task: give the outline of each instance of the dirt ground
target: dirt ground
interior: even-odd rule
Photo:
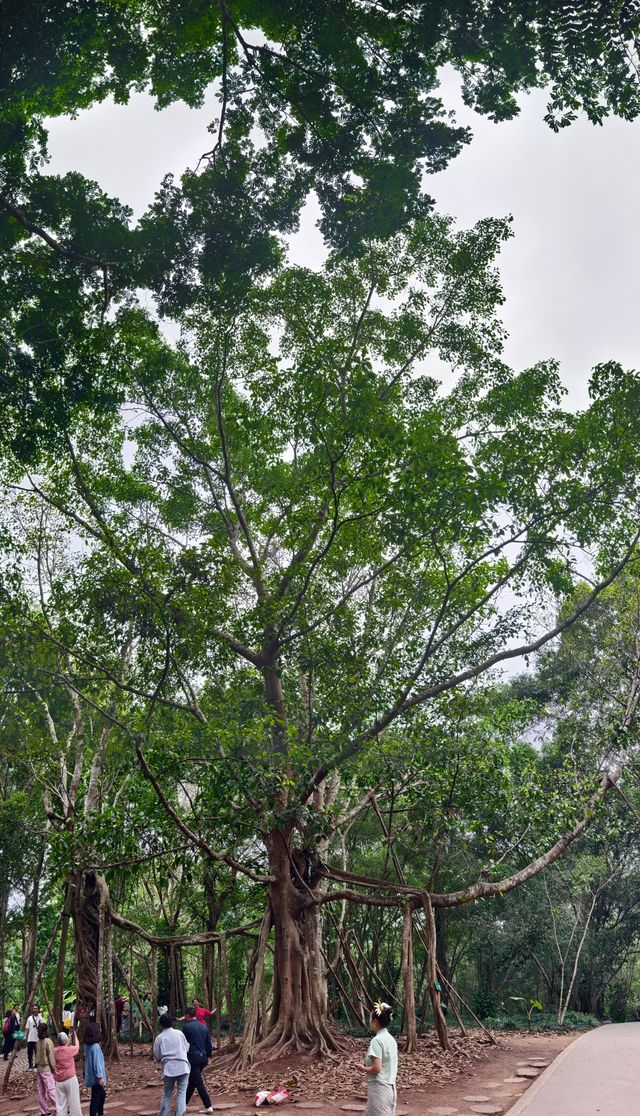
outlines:
[[[495,1112],[505,1113],[536,1077],[511,1080],[528,1060],[550,1061],[577,1037],[576,1033],[532,1035],[521,1033],[499,1037],[497,1046],[491,1046],[476,1032],[466,1039],[453,1037],[454,1052],[444,1055],[430,1038],[422,1039],[416,1056],[401,1056],[398,1086],[398,1116],[471,1116],[474,1107],[491,1106]],[[350,1041],[351,1052],[338,1065],[299,1057],[259,1066],[237,1077],[224,1068],[224,1050],[214,1056],[205,1074],[215,1111],[232,1116],[249,1116],[257,1111],[252,1102],[257,1088],[273,1088],[282,1082],[288,1082],[293,1101],[277,1110],[288,1116],[298,1106],[302,1114],[305,1104],[327,1116],[346,1116],[346,1112],[361,1112],[364,1108],[366,1087],[355,1066],[364,1053],[365,1042]],[[145,1049],[138,1050],[131,1059],[127,1050],[119,1064],[108,1066],[109,1084],[105,1114],[116,1116],[158,1116],[162,1080]],[[8,1094],[0,1099],[0,1116],[35,1116],[39,1113],[35,1075],[19,1068],[12,1076]],[[196,1093],[186,1111],[194,1116],[203,1109]],[[83,1112],[88,1110],[88,1092],[82,1088]]]

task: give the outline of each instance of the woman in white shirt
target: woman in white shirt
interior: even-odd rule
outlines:
[[[397,1043],[387,1029],[392,1017],[392,1008],[384,1002],[377,1002],[374,1007],[371,1017],[371,1028],[374,1033],[368,1048],[365,1063],[359,1067],[367,1076],[367,1104],[364,1116],[395,1116],[397,1097],[396,1085],[398,1060],[397,1055]]]

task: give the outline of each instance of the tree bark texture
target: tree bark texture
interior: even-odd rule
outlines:
[[[417,1031],[413,963],[413,930],[411,905],[407,904],[404,908],[403,917],[402,968],[404,996],[405,1042],[405,1053],[414,1053],[417,1048]]]
[[[109,918],[110,905],[108,887],[105,880],[99,873],[92,871],[85,872],[77,871],[74,876],[73,889],[72,916],[73,920],[77,987],[77,999],[83,1007],[96,1009],[101,984],[100,969],[103,953],[103,946],[101,940],[101,928],[105,919]]]

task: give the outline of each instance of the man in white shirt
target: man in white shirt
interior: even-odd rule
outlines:
[[[32,1012],[27,1019],[25,1026],[25,1030],[27,1043],[28,1063],[29,1070],[35,1070],[34,1060],[38,1038],[38,1025],[45,1022],[40,1012],[39,1005],[34,1003]]]
[[[175,1084],[176,1090],[176,1101],[175,1116],[185,1116],[186,1108],[186,1094],[190,1071],[188,1056],[189,1044],[181,1030],[174,1029],[171,1015],[164,1013],[159,1020],[161,1031],[154,1041],[153,1050],[154,1059],[161,1064],[164,1087],[159,1116],[169,1116],[172,1093]]]

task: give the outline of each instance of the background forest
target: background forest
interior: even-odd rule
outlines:
[[[570,407],[556,362],[513,371],[505,362],[499,253],[513,233],[509,219],[486,218],[467,230],[433,208],[427,180],[473,139],[440,101],[438,75],[445,64],[459,74],[466,102],[498,122],[518,113],[518,94],[538,86],[548,91],[547,123],[557,131],[583,113],[596,124],[609,114],[632,120],[640,109],[637,5],[448,3],[55,3],[10,7],[1,50],[0,333],[2,496],[0,516],[0,996],[2,1007],[42,996],[56,1020],[75,998],[108,1024],[111,1052],[117,1052],[111,1003],[124,991],[152,1030],[160,1003],[177,1012],[194,994],[219,1006],[218,1025],[242,1064],[299,1050],[334,1054],[344,1030],[363,1031],[374,999],[387,997],[411,1052],[420,1029],[434,1025],[445,1048],[448,1024],[478,1019],[576,1022],[577,1015],[626,1019],[638,1002],[640,879],[637,706],[640,682],[639,376],[610,360],[589,371],[587,406]],[[196,106],[214,82],[220,107],[197,166],[165,179],[141,219],[79,173],[47,174],[47,120],[147,88],[160,106],[179,100]],[[312,191],[320,208],[327,259],[294,266],[287,247]]]

